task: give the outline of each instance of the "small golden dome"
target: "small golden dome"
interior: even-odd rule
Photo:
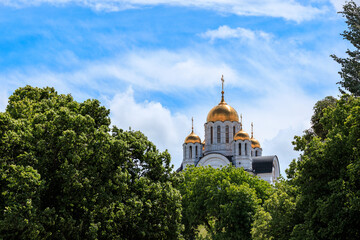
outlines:
[[[185,143],[201,143],[201,140],[199,136],[197,135],[192,131],[186,138],[185,141]]]
[[[240,130],[235,134],[234,138],[235,142],[237,140],[244,140],[242,141],[246,140],[250,140],[249,134],[244,131],[242,129]]]
[[[234,108],[229,105],[223,100],[219,103],[219,104],[211,109],[207,116],[207,122],[211,122],[222,121],[222,122],[227,121],[239,121],[239,118],[238,114]]]
[[[251,140],[250,138],[252,148],[261,148],[259,141],[254,138],[253,135],[253,123],[251,123]]]
[[[250,139],[252,148],[261,148],[259,141],[253,138]]]

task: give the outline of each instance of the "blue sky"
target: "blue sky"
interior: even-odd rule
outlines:
[[[172,162],[177,169],[182,160],[182,143],[191,130],[191,116],[195,121],[195,132],[203,139],[205,122],[208,111],[220,101],[221,75],[225,77],[225,100],[239,112],[243,114],[245,130],[250,132],[250,123],[254,121],[254,134],[262,146],[264,155],[278,155],[283,173],[292,159],[298,156],[291,144],[294,135],[300,135],[308,127],[314,103],[328,95],[338,96],[339,66],[328,56],[333,53],[343,57],[349,45],[339,34],[347,27],[339,13],[344,0],[311,0],[307,1],[285,0],[166,0],[11,0],[0,0],[0,111],[4,111],[8,98],[15,89],[28,84],[34,86],[54,86],[59,93],[71,93],[78,102],[90,98],[98,99],[111,110],[112,124],[125,129],[141,130],[162,150],[168,149],[172,156]]]

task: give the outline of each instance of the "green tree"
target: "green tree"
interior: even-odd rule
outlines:
[[[28,86],[16,90],[9,100],[6,112],[0,114],[0,238],[10,239],[177,239],[181,237],[181,194],[172,186],[175,180],[170,163],[170,155],[166,152],[160,153],[152,143],[140,132],[124,131],[115,127],[110,129],[109,111],[96,100],[87,100],[82,103],[74,101],[71,95],[60,95],[52,88],[39,89]]]
[[[360,213],[360,182],[359,178],[360,170],[360,99],[354,96],[344,95],[338,100],[321,100],[315,105],[312,120],[312,135],[308,131],[301,137],[295,137],[295,149],[302,152],[298,160],[294,160],[286,171],[288,179],[277,183],[273,193],[260,210],[256,213],[251,236],[256,239],[360,239],[360,221],[358,217]],[[313,119],[317,119],[315,124],[319,127],[315,129]]]
[[[298,189],[300,194],[297,208],[304,210],[302,222],[296,225],[293,230],[292,235],[293,239],[360,239],[360,218],[360,182],[359,178],[360,170],[360,99],[347,95],[343,95],[334,108],[326,108],[320,122],[327,133],[324,139],[315,136],[309,141],[302,137],[298,137],[295,142],[295,146],[298,150],[303,151],[298,161],[294,162],[291,167],[291,180]]]
[[[208,234],[207,238],[216,239],[251,239],[250,231],[254,215],[258,208],[270,194],[272,188],[269,183],[252,176],[243,170],[231,166],[220,169],[216,169],[209,167],[190,167],[183,172],[183,181],[179,186],[183,198],[182,202],[183,206],[183,219],[185,227],[185,238],[190,239],[195,238],[198,234],[199,227],[204,227]]]
[[[256,212],[252,230],[252,236],[254,240],[290,240],[293,229],[297,223],[301,223],[302,210],[297,208],[299,199],[297,188],[291,184],[291,182],[285,180],[275,183],[275,189],[270,198],[266,200],[262,207]]]
[[[336,103],[336,98],[335,98],[331,96],[327,96],[322,100],[318,101],[313,108],[314,112],[314,113],[311,118],[311,130],[314,134],[314,135],[319,137],[319,138],[323,139],[325,138],[327,134],[327,130],[325,129],[320,121],[323,117],[325,108],[326,109],[335,107]]]
[[[342,79],[339,83],[343,89],[348,91],[356,96],[360,96],[360,24],[360,6],[359,8],[353,0],[344,5],[344,9],[341,13],[346,18],[346,22],[348,26],[348,30],[345,30],[341,35],[352,44],[355,49],[353,50],[348,49],[346,52],[348,56],[347,58],[340,58],[335,55],[331,55],[335,61],[341,64],[341,70],[339,73]],[[340,89],[343,93],[345,92]]]

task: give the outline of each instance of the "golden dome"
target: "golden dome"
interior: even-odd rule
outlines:
[[[259,141],[254,138],[253,135],[253,123],[251,123],[251,140],[250,138],[252,148],[261,148]]]
[[[201,143],[201,140],[199,136],[197,135],[192,131],[186,138],[185,141],[185,143]]]
[[[252,148],[261,148],[259,141],[253,138],[250,139]]]
[[[234,138],[235,142],[237,140],[244,140],[242,141],[246,140],[250,140],[249,134],[244,131],[242,129],[240,130],[235,134]]]
[[[223,75],[221,79],[222,83],[222,90],[221,94],[222,94],[221,102],[216,106],[211,109],[207,116],[207,122],[211,122],[222,121],[222,122],[227,121],[239,121],[239,117],[235,109],[228,105],[224,100],[224,78]]]
[[[222,121],[222,122],[227,121],[239,121],[239,117],[235,109],[229,105],[222,99],[222,101],[216,106],[211,109],[207,116],[207,122],[211,122]]]

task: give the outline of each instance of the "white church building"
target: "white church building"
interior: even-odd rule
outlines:
[[[253,134],[253,124],[251,124],[251,137],[243,130],[242,123],[242,116],[239,122],[239,116],[235,109],[226,103],[224,99],[224,80],[222,76],[222,95],[220,103],[211,109],[207,116],[206,124],[204,124],[205,130],[205,138],[203,143],[198,135],[194,133],[193,126],[191,133],[187,136],[183,145],[183,160],[179,170],[184,170],[188,165],[203,166],[210,166],[217,168],[231,164],[238,168],[243,167],[246,171],[258,176],[262,179],[272,183],[276,181],[280,173],[279,161],[276,155],[266,156],[262,156],[262,149],[258,140],[254,139]]]

